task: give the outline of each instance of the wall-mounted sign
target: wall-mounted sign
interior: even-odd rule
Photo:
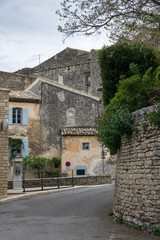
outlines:
[[[70,167],[71,163],[68,161],[64,164],[68,167]]]

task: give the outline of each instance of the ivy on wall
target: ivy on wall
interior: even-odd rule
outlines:
[[[9,159],[11,164],[12,164],[12,160],[15,158],[16,158],[18,152],[22,149],[24,149],[24,144],[22,139],[15,139],[10,137],[8,138],[9,150]]]

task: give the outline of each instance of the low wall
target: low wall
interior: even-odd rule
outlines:
[[[117,157],[116,176],[115,196],[114,203],[114,213],[117,218],[122,214],[124,222],[138,227],[140,226],[142,230],[146,229],[149,231],[153,231],[154,227],[160,227],[160,129],[157,127],[148,125],[148,121],[146,119],[146,114],[151,111],[151,108],[145,108],[134,113],[135,115],[135,119],[138,124],[138,132],[134,132],[131,138],[123,137],[120,150]],[[142,124],[143,120],[147,125]]]
[[[85,185],[96,185],[105,184],[109,184],[113,181],[111,181],[111,176],[109,175],[107,176],[97,176],[79,177],[75,177],[73,178],[75,187],[76,186]],[[31,188],[40,187],[41,185],[41,179],[32,179],[30,180],[25,180],[25,188]],[[43,179],[44,187],[47,186],[47,187],[56,186],[58,185],[58,179],[56,178],[45,178]],[[72,185],[72,178],[64,177],[63,179],[61,176],[60,181],[60,186],[63,186]],[[13,187],[13,181],[8,181],[8,189],[12,189]]]

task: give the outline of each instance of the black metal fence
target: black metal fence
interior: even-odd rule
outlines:
[[[74,187],[74,170],[71,170],[70,175],[72,176],[68,178],[67,177],[61,177],[62,174],[63,176],[62,172],[58,171],[57,172],[57,176],[55,177],[50,177],[48,178],[44,177],[44,173],[42,171],[40,174],[40,178],[30,181],[30,179],[26,179],[25,177],[26,175],[24,170],[23,174],[23,178],[22,183],[23,192],[32,191],[41,191],[46,190],[57,189],[69,187]],[[65,182],[65,184],[63,183]],[[65,181],[64,180],[65,178]],[[68,179],[68,182],[67,180]]]

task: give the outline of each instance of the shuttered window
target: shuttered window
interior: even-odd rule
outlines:
[[[9,110],[9,124],[18,124],[27,125],[28,123],[28,109],[26,108],[14,108],[10,107]]]

